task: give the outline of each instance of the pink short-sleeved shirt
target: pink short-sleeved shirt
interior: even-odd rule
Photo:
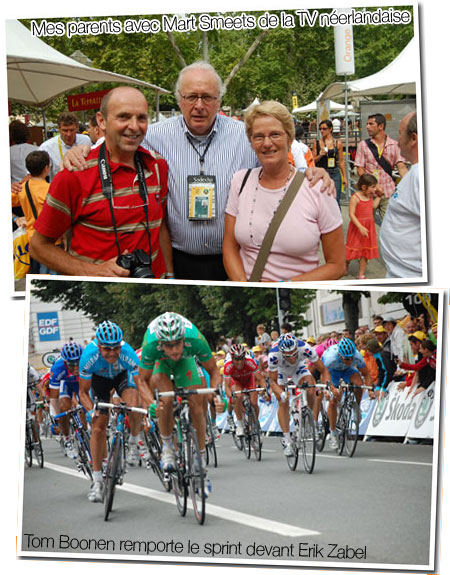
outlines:
[[[319,264],[319,247],[322,234],[330,233],[342,225],[342,217],[335,198],[320,192],[321,182],[312,188],[306,178],[283,220],[275,238],[262,277],[262,281],[273,281],[286,280],[298,275],[316,269]],[[284,194],[284,188],[273,190],[264,188],[258,184],[261,168],[255,168],[251,173],[240,196],[239,192],[246,170],[242,170],[233,175],[226,213],[236,218],[235,231],[235,238],[240,247],[240,255],[244,265],[245,275],[249,278],[259,252],[261,243],[280,200]]]

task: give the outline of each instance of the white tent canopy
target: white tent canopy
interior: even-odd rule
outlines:
[[[292,109],[292,113],[298,113],[317,112],[318,102],[323,97],[321,93],[318,98],[314,101],[302,107]],[[330,100],[330,111],[339,111],[345,109],[345,105]],[[349,109],[352,109],[352,106],[350,104]]]
[[[409,43],[404,49],[390,64],[380,71],[370,76],[346,83],[351,97],[382,95],[412,95],[416,93],[416,82],[419,82],[419,64],[420,60],[419,47],[417,40],[413,37]],[[336,82],[329,85],[321,95],[321,99],[340,98],[344,98],[345,94],[345,82]]]
[[[33,36],[29,30],[17,20],[6,20],[6,42],[8,86],[8,99],[41,108],[45,107],[55,98],[67,92],[91,83],[110,82],[130,84],[153,89],[158,93],[170,94],[170,91],[149,83],[123,75],[92,68],[78,62],[54,49],[38,38]]]

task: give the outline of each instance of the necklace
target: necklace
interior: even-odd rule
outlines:
[[[254,238],[253,216],[255,210],[256,202],[258,195],[258,190],[260,187],[260,181],[262,177],[263,173],[263,169],[261,169],[258,178],[253,195],[251,206],[249,221],[249,234],[252,242],[254,246],[260,248],[262,243],[257,243]],[[264,238],[276,212],[280,204],[284,197],[287,190],[288,184],[292,176],[294,170],[291,164],[289,171],[285,184],[281,191],[280,196],[266,229],[262,237]]]

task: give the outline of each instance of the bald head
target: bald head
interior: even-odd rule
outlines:
[[[131,100],[142,101],[148,112],[148,105],[146,101],[144,96],[141,91],[135,88],[127,86],[121,86],[113,89],[108,92],[102,99],[99,111],[105,119],[107,117],[109,105],[111,100],[121,99],[125,100],[129,99]]]
[[[398,142],[401,153],[406,160],[412,164],[418,163],[418,150],[417,115],[415,111],[406,115],[401,121],[399,127],[399,133]]]
[[[97,122],[100,128],[104,132],[106,144],[112,160],[118,162],[122,162],[133,165],[134,154],[146,135],[148,124],[148,106],[144,95],[137,89],[130,87],[118,87],[107,93],[102,101],[100,110],[97,114]]]

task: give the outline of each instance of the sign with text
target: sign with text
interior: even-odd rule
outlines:
[[[43,342],[46,341],[56,341],[60,340],[60,328],[59,323],[58,312],[42,312],[37,314],[37,321],[38,329],[39,341]]]
[[[103,97],[110,90],[103,90],[101,91],[71,95],[67,97],[68,106],[68,110],[72,112],[76,111],[91,110],[97,110],[100,108],[100,104]]]
[[[372,416],[370,423],[366,432],[368,436],[412,436],[408,431],[415,420],[417,415],[419,406],[422,401],[422,393],[413,398],[413,392],[409,393],[409,388],[402,390],[397,390],[398,382],[391,382],[388,387],[388,393],[382,400],[378,402]],[[424,408],[423,413],[426,411],[425,417],[421,417],[420,420],[425,419],[429,416],[428,410]]]

